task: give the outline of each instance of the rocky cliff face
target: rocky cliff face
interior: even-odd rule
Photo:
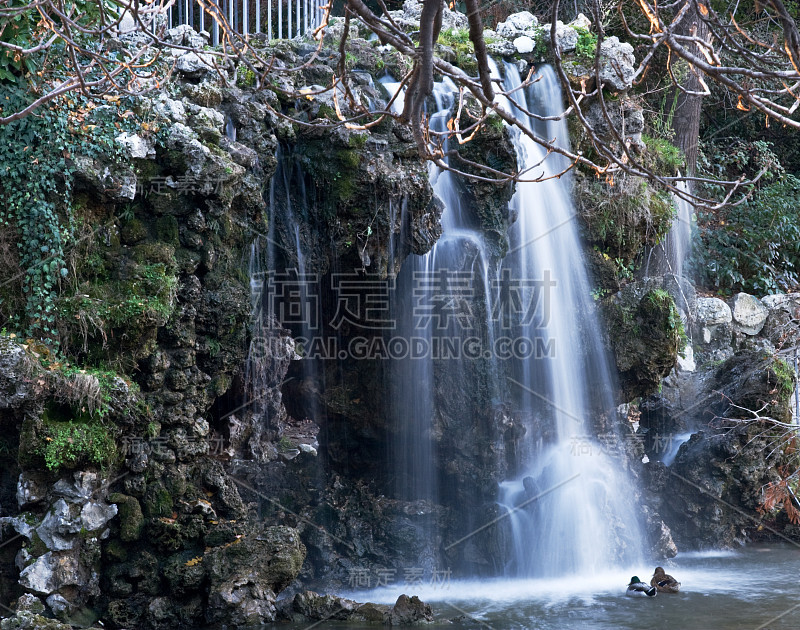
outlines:
[[[754,538],[795,534],[785,514],[763,508],[767,490],[773,484],[778,484],[792,460],[791,432],[785,431],[792,416],[794,381],[793,368],[785,361],[785,340],[797,336],[797,319],[790,315],[796,295],[756,297],[740,293],[726,302],[717,298],[696,297],[690,286],[682,285],[680,293],[673,292],[677,303],[684,305],[683,314],[691,337],[674,369],[658,390],[639,402],[640,420],[648,463],[639,467],[646,501],[668,524],[678,548],[715,548],[742,545]]]
[[[276,604],[278,593],[302,585],[365,586],[413,572],[460,568],[471,574],[500,572],[506,552],[501,531],[488,530],[449,551],[448,544],[498,517],[497,483],[514,471],[521,420],[488,389],[488,364],[475,360],[466,375],[435,366],[438,411],[429,436],[442,456],[437,472],[444,488],[441,501],[409,501],[395,495],[393,473],[386,465],[388,446],[402,429],[386,413],[391,372],[386,361],[327,353],[310,369],[306,321],[274,309],[275,274],[304,281],[319,299],[320,335],[345,346],[360,338],[379,339],[352,322],[332,325],[342,304],[335,282],[351,276],[382,283],[393,280],[409,255],[427,253],[441,234],[441,209],[406,127],[390,118],[369,129],[334,128],[337,104],[348,117],[354,105],[316,90],[330,83],[339,59],[329,40],[319,55],[307,41],[282,42],[269,50],[278,65],[301,68],[276,89],[253,90],[244,68],[212,72],[192,53],[175,56],[176,79],[131,107],[148,121],[142,132],[116,135],[127,156],[121,165],[76,155],[75,214],[85,229],[73,259],[74,277],[59,299],[59,334],[68,365],[34,340],[0,335],[0,601],[18,599],[18,616],[37,617],[46,609],[61,620],[88,626],[98,618],[121,627],[173,627],[211,623],[245,625],[273,622],[277,617],[317,619],[332,602],[308,592]],[[773,350],[796,338],[797,296],[738,297],[730,304],[696,296],[684,281],[667,278],[630,284],[604,301],[611,348],[622,376],[622,399],[634,404],[646,441],[628,463],[642,481],[654,541],[667,549],[683,546],[735,544],[751,532],[761,486],[775,478],[779,459],[761,457],[771,444],[756,425],[714,423],[714,418],[744,419],[740,409],[767,409],[772,418],[787,420],[789,377]],[[663,199],[645,190],[646,207],[633,207],[637,189],[627,190],[622,210],[597,202],[605,193],[577,178],[588,242],[619,250],[619,257],[594,256],[599,297],[619,290],[618,272],[665,228]],[[460,180],[471,224],[484,232],[494,261],[506,254],[511,186]],[[388,96],[375,78],[387,69],[400,75],[405,60],[375,44],[355,37],[351,91],[356,102],[382,109]],[[527,67],[543,54],[533,44],[542,31],[534,20],[519,14],[498,29],[494,50]],[[490,156],[496,169],[514,169],[515,157],[502,125],[488,125],[461,150],[466,160]],[[392,610],[351,607],[362,618],[419,620],[429,616],[423,604],[403,600]],[[658,436],[693,432],[670,467],[660,462]],[[638,148],[640,107],[621,97],[619,119],[629,125],[623,132]],[[691,334],[698,367],[693,373],[679,357],[682,328]],[[629,50],[611,41],[605,54],[624,70]],[[574,50],[574,27],[558,26],[563,52]],[[188,29],[169,33],[177,44],[199,36]],[[616,221],[629,232],[625,239],[605,228]],[[625,92],[625,72],[607,76]],[[414,28],[414,2],[401,16]],[[576,82],[587,71],[575,65]]]
[[[71,363],[56,360],[46,345],[5,333],[0,338],[0,419],[6,444],[0,498],[4,560],[0,592],[9,602],[26,590],[45,601],[49,612],[66,621],[90,623],[99,617],[116,625],[160,627],[206,623],[258,624],[275,620],[275,596],[302,573],[308,581],[330,577],[343,583],[355,566],[392,566],[398,554],[435,555],[438,541],[421,541],[416,534],[422,512],[444,521],[445,508],[383,498],[384,479],[372,479],[384,442],[376,364],[326,362],[323,378],[299,379],[289,371],[302,350],[291,338],[301,332],[259,322],[256,338],[253,311],[262,312],[249,275],[254,249],[278,246],[264,273],[302,270],[327,287],[336,273],[357,271],[384,280],[395,275],[408,255],[426,253],[440,235],[441,202],[436,199],[407,129],[389,119],[369,130],[331,129],[337,110],[330,93],[307,99],[308,91],[330,82],[339,54],[298,41],[275,47],[276,64],[306,66],[278,91],[255,91],[229,67],[217,76],[193,53],[176,55],[176,80],[133,104],[133,114],[148,119],[141,133],[118,133],[116,140],[128,159],[117,165],[75,155],[74,215],[86,229],[74,254],[74,278],[59,301],[61,351]],[[353,42],[359,61],[349,88],[357,100],[381,108],[387,96],[373,80],[378,67],[394,67],[399,59],[362,39]],[[512,191],[484,186],[473,191],[474,206],[492,226],[503,226],[508,218],[488,216],[487,204],[500,214]],[[501,126],[496,126],[477,140],[507,161],[514,160]],[[175,44],[189,42],[198,35],[184,28],[169,32]],[[275,112],[287,113],[300,123],[289,123]],[[336,332],[344,340],[356,332]],[[344,116],[353,113],[343,99]]]

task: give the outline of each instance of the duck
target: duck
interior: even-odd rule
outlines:
[[[641,581],[638,576],[632,576],[627,587],[626,595],[632,597],[653,597],[657,595],[657,588]]]
[[[679,593],[681,583],[676,580],[670,575],[666,574],[662,567],[656,567],[652,578],[650,582],[651,586],[655,587],[659,592],[666,593]]]

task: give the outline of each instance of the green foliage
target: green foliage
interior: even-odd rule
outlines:
[[[17,228],[20,263],[26,273],[23,289],[27,297],[26,312],[29,323],[27,333],[32,336],[52,338],[55,332],[55,319],[54,302],[61,279],[69,274],[64,259],[65,236],[62,232],[57,203],[67,205],[72,185],[71,170],[65,157],[73,149],[66,114],[55,107],[41,110],[36,114],[0,127],[0,185],[5,201],[4,207],[0,212],[0,222]],[[19,109],[30,98],[19,88],[11,87],[6,90],[5,100],[10,108]]]
[[[778,381],[778,394],[783,398],[787,399],[794,393],[795,382],[794,369],[788,362],[776,356],[772,367]]]
[[[249,87],[254,87],[256,83],[256,79],[254,71],[249,68],[245,66],[240,68],[237,73],[237,77],[236,82],[238,87],[242,88]]]
[[[73,410],[80,418],[89,419],[103,418],[113,411],[115,400],[122,389],[132,392],[136,392],[140,390],[137,384],[123,379],[115,372],[101,368],[80,368],[76,366],[69,365],[60,369],[62,375],[76,383],[83,376],[91,377],[97,380],[99,388],[96,394],[96,400],[92,401],[92,407],[88,409],[84,408],[75,408],[73,404]]]
[[[296,448],[289,438],[285,436],[282,436],[279,441],[278,446],[278,450],[283,453],[288,452]]]
[[[653,246],[668,232],[674,215],[674,208],[668,195],[655,189],[643,180],[620,176],[612,186],[593,177],[582,177],[576,180],[579,187],[577,197],[579,201],[587,240],[601,252],[607,260],[613,260],[617,268],[617,274],[623,280],[632,269],[634,262],[646,246]]]
[[[46,436],[45,443],[42,453],[46,467],[50,470],[56,470],[60,468],[72,469],[79,465],[92,464],[103,467],[108,466],[116,460],[118,453],[116,445],[108,426],[98,423],[78,423],[70,422],[52,422],[45,425]]]
[[[120,163],[125,159],[121,149],[113,139],[119,132],[117,121],[106,118],[92,125],[84,123],[94,105],[79,95],[73,99],[63,97],[55,100],[47,107],[41,107],[33,114],[0,127],[0,190],[5,202],[0,212],[0,224],[13,227],[17,230],[19,265],[26,272],[22,288],[26,297],[24,319],[17,313],[19,327],[26,335],[58,345],[56,301],[62,282],[70,275],[65,259],[65,250],[71,243],[75,227],[71,204],[74,173],[72,158],[76,155]],[[14,111],[24,108],[33,97],[25,90],[16,86],[7,86],[4,90],[3,107]]]
[[[672,176],[685,165],[685,159],[681,150],[664,137],[652,137],[642,133],[642,139],[647,147],[648,153],[647,157],[649,165],[655,172],[663,175]]]
[[[598,38],[597,35],[582,27],[574,28],[578,34],[578,38],[575,51],[576,57],[587,60],[593,60],[596,54]]]
[[[707,286],[723,292],[745,291],[761,295],[775,292],[795,290],[800,284],[800,208],[797,201],[800,196],[800,179],[784,172],[767,143],[759,141],[748,143],[740,141],[728,144],[725,148],[707,147],[699,162],[702,173],[722,178],[730,177],[730,173],[751,173],[762,168],[768,168],[759,186],[751,191],[751,196],[739,205],[715,210],[699,210],[697,214],[701,247],[696,248],[693,264],[699,277]]]
[[[454,29],[443,29],[440,33],[437,43],[451,48],[456,52],[455,65],[468,72],[477,70],[477,63],[474,52],[474,47],[469,37],[469,29]]]
[[[60,18],[52,10],[48,12],[47,20],[43,19],[41,13],[34,4],[17,0],[5,0],[1,5],[5,14],[0,25],[0,41],[24,48],[33,48],[39,43],[52,37],[54,32],[46,26],[49,20],[57,29],[60,25]],[[60,10],[69,15],[85,30],[97,28],[112,21],[118,13],[118,3],[111,0],[67,0],[59,6]],[[26,55],[0,47],[0,84],[20,82],[25,73],[29,73],[29,79],[36,75],[38,69],[42,67],[46,52],[40,51]],[[52,50],[63,51],[64,41],[58,37],[54,42]],[[76,31],[71,34],[80,45],[83,34]]]
[[[0,34],[0,41],[26,48],[31,48],[35,38],[36,20],[37,13],[33,10],[27,10],[3,21],[4,30]],[[0,83],[16,81],[17,77],[25,71],[32,73],[36,71],[37,64],[32,56],[23,56],[19,53],[0,47]],[[3,10],[9,10],[24,7],[29,3],[16,0],[12,0],[3,3]]]
[[[129,327],[136,328],[152,325],[165,325],[174,309],[177,286],[177,279],[174,268],[163,263],[135,266],[128,277],[123,281],[119,280],[91,285],[85,288],[87,292],[70,298],[60,300],[58,313],[68,319],[83,315],[89,317],[93,322],[113,328]]]

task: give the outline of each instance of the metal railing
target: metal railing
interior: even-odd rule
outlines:
[[[209,30],[212,45],[218,45],[220,40],[220,22],[239,34],[245,36],[263,32],[270,39],[288,39],[305,34],[308,30],[317,28],[322,22],[328,0],[207,0],[201,3],[194,0],[176,0],[166,11],[168,29],[183,25],[189,25],[197,31]]]

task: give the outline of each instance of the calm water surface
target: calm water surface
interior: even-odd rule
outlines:
[[[660,594],[654,598],[629,598],[624,595],[625,586],[633,573],[649,582],[655,565],[557,580],[521,580],[451,581],[449,585],[387,588],[340,594],[361,601],[392,604],[400,593],[415,594],[433,606],[436,620],[455,630],[471,628],[565,630],[576,628],[583,630],[647,629],[652,630],[800,630],[800,547],[786,546],[754,546],[740,551],[685,553],[662,565],[682,583],[682,592],[675,595]],[[313,627],[354,630],[361,627],[342,623],[320,622]]]

